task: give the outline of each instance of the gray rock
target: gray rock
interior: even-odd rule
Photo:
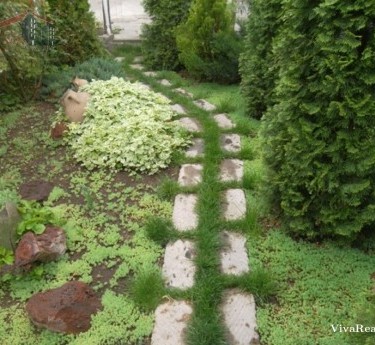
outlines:
[[[224,182],[231,181],[241,181],[243,177],[244,172],[243,165],[243,161],[236,159],[224,159],[220,166],[220,180]]]
[[[179,175],[178,181],[181,186],[194,186],[199,184],[202,180],[202,176],[203,166],[200,164],[184,164],[186,165],[182,165],[180,170]]]
[[[185,155],[190,158],[199,157],[197,156],[202,156],[204,151],[204,140],[199,138],[196,138],[192,139],[193,143],[192,146],[191,146],[186,150]]]
[[[163,79],[159,81],[160,84],[164,86],[172,86],[172,84],[169,80],[165,79]]]
[[[190,117],[185,117],[178,120],[182,126],[183,127],[188,131],[191,132],[200,132],[201,130],[201,128],[199,123],[196,119],[188,118]]]
[[[176,88],[174,91],[186,96],[190,98],[193,98],[193,94],[182,88]]]
[[[199,100],[194,101],[194,104],[200,108],[207,111],[212,111],[216,110],[216,106],[203,99],[199,99]]]
[[[225,129],[231,129],[235,127],[232,121],[228,118],[228,114],[222,113],[224,114],[218,114],[214,115],[214,119],[220,128]]]
[[[144,72],[144,75],[148,77],[156,77],[158,75],[157,72],[151,71],[148,71]]]
[[[239,135],[237,134],[226,134],[221,136],[220,141],[221,146],[222,150],[229,152],[239,152],[241,149],[241,139]]]
[[[140,64],[136,63],[137,64],[130,64],[130,67],[137,70],[143,70],[144,68],[144,66]]]
[[[171,105],[171,107],[172,111],[176,112],[176,113],[181,115],[182,114],[186,114],[186,110],[179,104],[175,104]]]
[[[223,206],[224,216],[225,220],[238,220],[244,218],[246,214],[246,200],[244,192],[242,189],[228,189],[225,193],[224,197]]]

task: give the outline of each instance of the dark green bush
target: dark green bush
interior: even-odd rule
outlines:
[[[56,32],[56,44],[53,57],[54,64],[62,65],[66,64],[71,65],[84,61],[92,57],[105,55],[105,51],[98,38],[96,32],[94,17],[87,0],[77,0],[73,1],[59,0],[48,0],[50,15],[54,21]]]
[[[283,2],[281,25],[278,35],[273,39],[272,46],[275,63],[281,67],[275,81],[275,104],[269,108],[264,118],[263,134],[264,140],[264,154],[270,173],[268,183],[273,189],[282,211],[287,229],[298,235],[314,238],[324,236],[332,236],[352,240],[363,230],[375,225],[375,63],[375,3],[364,0],[321,1],[289,0]]]
[[[152,23],[144,25],[142,36],[143,37],[142,46],[145,65],[151,69],[162,70],[178,70],[181,66],[178,57],[178,53],[176,45],[175,30],[180,23],[186,19],[190,8],[191,0],[144,0],[143,4],[146,11],[152,19]]]
[[[238,58],[240,53],[241,47],[240,37],[234,31],[234,17],[230,8],[225,0],[195,0],[192,4],[190,12],[186,22],[182,23],[177,29],[177,46],[180,53],[178,57],[191,76],[197,79],[227,83],[232,83],[239,80],[238,67]]]
[[[250,14],[246,28],[246,35],[244,41],[244,51],[240,57],[241,88],[246,100],[247,110],[248,116],[258,119],[260,119],[268,106],[272,104],[272,94],[274,90],[275,80],[278,74],[277,60],[272,53],[272,40],[277,34],[280,23],[281,7],[281,0],[271,0],[267,1],[259,0],[253,0],[250,4]]]
[[[85,79],[89,81],[96,80],[109,80],[112,76],[125,77],[125,74],[120,63],[112,59],[92,58],[73,67],[67,67],[60,69],[56,69],[47,75],[43,80],[43,86],[41,92],[42,97],[50,96],[59,97],[71,86],[72,78],[76,76],[82,79]]]

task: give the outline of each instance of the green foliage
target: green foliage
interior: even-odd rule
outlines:
[[[277,230],[268,233],[266,237],[253,238],[248,244],[250,256],[250,265],[254,267],[264,263],[264,268],[277,284],[277,300],[273,303],[262,305],[257,308],[257,324],[263,343],[277,345],[294,345],[298,344],[315,345],[348,345],[346,334],[332,331],[331,324],[341,324],[346,326],[352,322],[358,305],[362,304],[364,296],[372,286],[371,275],[374,271],[375,257],[363,253],[357,250],[346,247],[340,248],[329,242],[317,244],[313,243],[297,242]],[[353,344],[364,344],[360,341]]]
[[[171,121],[175,115],[170,108],[168,99],[147,89],[139,83],[132,84],[121,79],[114,77],[107,81],[94,81],[81,89],[91,94],[91,98],[85,112],[85,121],[81,124],[71,123],[67,139],[74,151],[74,157],[90,170],[96,167],[108,167],[113,170],[125,170],[133,173],[137,172],[153,174],[162,169],[167,167],[171,160],[172,152],[188,144],[185,133],[178,123]]]
[[[21,200],[18,205],[18,211],[20,212],[22,219],[17,228],[17,234],[20,235],[28,231],[31,231],[37,234],[43,233],[45,229],[45,225],[62,225],[63,221],[57,218],[53,211],[53,209],[49,207],[44,207],[37,202],[31,201]]]
[[[60,97],[71,85],[72,79],[76,76],[82,79],[85,79],[89,81],[96,80],[109,80],[113,76],[125,78],[125,74],[120,63],[110,58],[103,58],[95,57],[81,63],[76,64],[74,67],[66,66],[62,68],[56,68],[48,73],[43,79],[43,86],[41,90],[41,96],[49,96]]]
[[[174,236],[172,228],[172,224],[168,221],[162,218],[156,218],[154,217],[149,219],[145,225],[145,230],[149,238],[161,246],[165,247],[167,244]]]
[[[164,285],[164,281],[161,272],[152,267],[146,267],[141,271],[139,272],[132,282],[130,288],[130,294],[135,303],[145,310],[150,311],[156,309],[166,291]]]
[[[53,52],[52,61],[59,65],[73,65],[79,62],[82,62],[92,57],[105,55],[104,49],[98,39],[96,32],[94,15],[90,10],[90,6],[87,0],[66,1],[64,0],[48,0],[50,14],[54,22],[56,33],[56,44]]]
[[[274,90],[274,105],[268,109],[264,119],[264,154],[270,173],[267,183],[273,190],[282,211],[286,227],[295,234],[311,238],[326,236],[335,236],[345,240],[352,240],[363,230],[374,225],[375,221],[374,169],[375,165],[374,121],[375,103],[375,69],[374,65],[375,47],[374,23],[375,19],[375,4],[364,1],[332,1],[312,2],[302,0],[298,1],[284,1],[281,20],[284,24],[279,29],[278,35],[273,38],[272,47],[276,61],[280,67]]]
[[[282,1],[278,0],[271,0],[267,1],[257,0],[250,1],[250,13],[246,27],[246,35],[244,41],[244,50],[241,54],[240,59],[241,88],[246,100],[247,112],[248,116],[258,119],[260,119],[266,110],[272,103],[272,95],[274,91],[274,85],[277,78],[278,70],[278,64],[277,57],[274,56],[272,47],[273,39],[278,33],[281,22],[280,17],[281,17]]]
[[[195,78],[226,83],[232,83],[239,80],[238,71],[238,58],[241,48],[241,42],[239,37],[234,31],[233,16],[225,0],[195,0],[192,4],[189,15],[186,21],[178,26],[176,39],[179,52],[179,59],[186,68],[189,73]]]
[[[142,45],[145,65],[152,69],[161,70],[167,69],[170,70],[178,70],[181,66],[178,57],[178,52],[176,44],[175,31],[177,26],[186,19],[190,8],[191,0],[145,0],[143,3],[145,10],[151,18],[153,22],[144,25],[142,36],[143,36]]]
[[[12,251],[2,247],[0,247],[0,267],[5,264],[9,265],[13,263],[14,258],[13,253]]]

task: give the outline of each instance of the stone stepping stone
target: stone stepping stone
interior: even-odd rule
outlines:
[[[225,129],[231,129],[235,127],[235,126],[231,120],[232,119],[228,118],[228,114],[223,113],[221,114],[214,115],[214,119],[220,128]]]
[[[244,165],[243,161],[236,159],[226,159],[222,161],[220,168],[220,181],[224,182],[231,181],[241,181],[243,177],[244,171],[243,165]]]
[[[156,77],[158,75],[157,72],[151,71],[147,71],[143,73],[145,76],[150,77]]]
[[[200,164],[184,164],[183,166],[182,164],[179,174],[178,183],[182,186],[195,186],[202,182],[202,176],[203,166]]]
[[[124,61],[126,59],[123,57],[115,57],[114,61],[115,59],[115,61],[120,63]]]
[[[144,60],[143,56],[136,56],[135,58],[134,56],[133,62],[137,64],[138,64],[144,61]]]
[[[176,242],[167,245],[164,258],[164,262],[162,271],[165,279],[167,287],[172,287],[182,289],[192,288],[194,284],[194,278],[196,269],[193,260],[195,259],[196,253],[194,243],[190,241],[177,240]]]
[[[241,219],[245,216],[246,212],[246,200],[244,191],[241,189],[228,189],[225,194],[223,205],[223,211],[225,220],[231,221],[232,220],[237,220]]]
[[[224,295],[224,302],[222,306],[222,311],[225,325],[228,330],[228,343],[231,345],[242,345],[259,344],[259,337],[256,331],[257,324],[256,323],[256,314],[255,303],[253,295],[242,293],[236,290],[229,290]]]
[[[169,80],[165,79],[163,79],[159,81],[160,84],[164,86],[172,86],[172,84]]]
[[[130,67],[137,70],[143,70],[144,68],[144,66],[140,64],[130,64]]]
[[[191,306],[186,301],[174,301],[172,302],[168,302],[158,306],[155,312],[155,324],[151,340],[151,345],[184,345],[185,332],[190,318],[193,311]]]
[[[196,138],[192,139],[193,144],[186,150],[185,155],[190,158],[199,157],[197,156],[202,156],[204,151],[204,140],[200,138]]]
[[[192,132],[200,132],[201,130],[201,128],[199,123],[196,119],[188,118],[190,117],[185,117],[178,120],[180,123],[187,131]]]
[[[179,114],[186,114],[186,111],[184,107],[183,107],[179,104],[175,104],[171,105],[172,112],[173,111]]]
[[[226,135],[222,135],[220,139],[220,143],[222,150],[229,152],[239,152],[241,149],[241,139],[239,135],[237,134],[224,134]]]
[[[189,96],[187,97],[193,98],[193,94],[182,88],[176,88],[174,91],[186,96]]]
[[[193,194],[178,194],[175,198],[173,213],[172,218],[173,224],[177,230],[182,232],[191,230],[195,229],[198,225],[198,217],[195,211],[196,206],[197,202],[197,196]]]
[[[216,106],[203,99],[199,99],[199,100],[194,101],[194,104],[200,108],[207,111],[214,111],[216,108]]]
[[[245,273],[249,272],[248,258],[246,249],[245,245],[246,239],[243,235],[233,232],[223,231],[221,234],[222,241],[223,239],[224,246],[220,253],[221,267],[221,271],[225,274],[234,275],[238,276]]]

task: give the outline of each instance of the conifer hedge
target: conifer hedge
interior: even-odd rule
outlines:
[[[144,62],[150,69],[162,70],[166,69],[171,70],[178,70],[181,66],[178,57],[178,53],[176,45],[176,35],[175,31],[177,26],[186,19],[189,12],[190,5],[192,0],[144,0],[143,3],[145,10],[152,19],[152,23],[144,25],[142,32],[143,42],[142,40],[143,55],[145,60]]]
[[[252,0],[250,6],[251,14],[246,25],[246,35],[244,41],[244,51],[240,57],[241,88],[246,100],[248,114],[253,118],[260,119],[267,108],[271,103],[275,80],[278,70],[276,60],[272,52],[272,39],[276,34],[280,25],[281,5],[281,0]]]
[[[272,58],[269,64],[277,65],[279,70],[266,93],[273,93],[272,105],[268,107],[264,117],[262,134],[264,139],[264,157],[270,171],[269,184],[275,193],[288,229],[296,234],[311,238],[329,236],[353,239],[358,233],[375,225],[375,2],[366,0],[283,0],[279,28],[271,39]]]

